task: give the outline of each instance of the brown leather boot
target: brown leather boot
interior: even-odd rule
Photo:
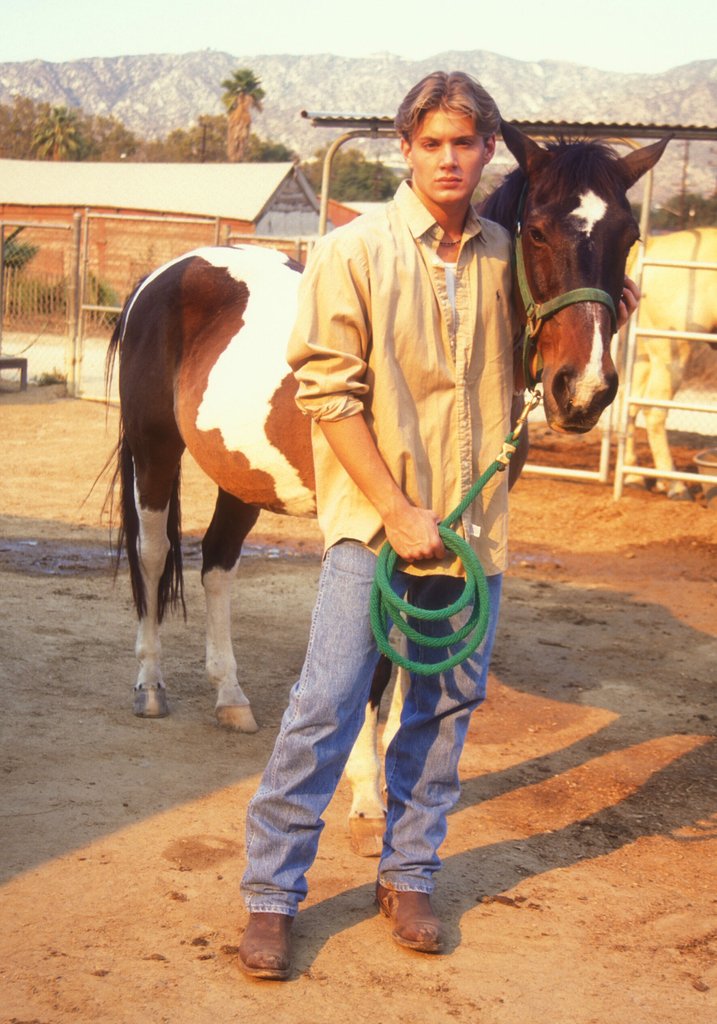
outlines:
[[[266,913],[250,913],[249,922],[241,941],[239,949],[239,960],[242,971],[253,977],[272,980],[284,980],[289,977],[291,966],[291,949],[290,932],[293,921],[291,916],[282,914],[264,912]]]
[[[441,951],[443,944],[442,924],[433,912],[428,894],[411,891],[398,891],[387,888],[378,883],[376,889],[376,901],[381,911],[394,925],[391,937],[399,944],[414,950],[433,953]]]

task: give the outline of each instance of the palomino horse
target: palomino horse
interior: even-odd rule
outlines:
[[[644,269],[638,319],[638,327],[701,333],[717,333],[717,270],[708,269],[648,266]],[[655,337],[639,337],[637,345],[631,392],[634,397],[672,400],[680,386],[688,362],[706,347],[704,342]],[[649,237],[646,248],[646,259],[682,262],[717,263],[717,228],[706,227]],[[667,408],[645,406],[644,415],[648,441],[656,470],[674,472],[674,466],[666,430]],[[624,459],[627,465],[636,465],[634,430],[637,407],[631,407]],[[655,489],[675,498],[690,496],[684,482],[657,480]],[[625,477],[626,484],[641,481],[641,477],[634,475]]]
[[[203,540],[202,578],[207,602],[206,670],[217,689],[216,714],[219,724],[250,733],[258,727],[239,683],[229,628],[230,591],[243,543],[262,509],[293,515],[314,515],[315,503],[309,424],[294,403],[295,385],[284,354],[295,311],[299,267],[275,251],[250,247],[198,249],[161,267],[140,284],[126,304],[110,344],[108,369],[119,350],[121,422],[117,472],[122,484],[122,522],[139,625],[136,644],[139,672],[134,691],[134,712],[143,717],[159,717],[169,712],[160,660],[159,625],[166,607],[183,600],[178,492],[181,454],[186,447],[219,488],[213,517]],[[515,375],[521,392],[525,372],[531,382],[542,373],[547,421],[560,431],[588,431],[615,396],[618,378],[609,353],[627,254],[638,233],[625,193],[659,159],[667,140],[619,157],[599,143],[561,144],[546,151],[507,123],[502,136],[520,165],[490,199],[486,214],[513,231],[519,217],[525,267],[522,295],[531,329]],[[364,772],[365,807],[356,799],[351,815],[383,817],[378,781]]]

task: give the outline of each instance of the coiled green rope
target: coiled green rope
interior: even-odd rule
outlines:
[[[487,579],[479,560],[467,541],[458,535],[452,527],[496,472],[505,470],[517,447],[518,438],[529,413],[540,402],[540,396],[535,392],[510,434],[506,437],[501,453],[475,483],[457,507],[437,527],[445,547],[457,556],[464,568],[466,580],[463,591],[453,604],[441,609],[423,609],[410,604],[398,596],[391,587],[391,580],[399,557],[387,540],[379,552],[370,599],[370,622],[379,650],[392,661],[416,674],[431,675],[448,671],[464,661],[477,649],[487,633],[489,614],[489,597]],[[401,633],[420,647],[439,649],[464,641],[464,645],[456,652],[442,661],[426,663],[413,661],[390,644],[389,635],[392,622]],[[408,617],[421,621],[444,621],[471,605],[471,612],[465,624],[453,633],[436,637],[421,633],[407,622]]]

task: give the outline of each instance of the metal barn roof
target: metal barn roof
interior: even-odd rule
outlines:
[[[36,206],[67,206],[149,211],[233,219],[251,222],[257,222],[283,184],[293,177],[298,181],[314,209],[318,209],[316,198],[302,173],[291,163],[177,164],[69,162],[0,160],[0,203]]]
[[[717,140],[717,126],[676,125],[664,124],[633,124],[629,123],[511,120],[512,124],[529,134],[552,136],[577,136],[584,135],[620,138],[660,138],[670,133],[676,138],[691,140]],[[350,113],[314,112],[303,110],[301,116],[311,121],[315,127],[340,128],[349,131],[355,129],[385,133],[391,133],[395,130],[393,116]]]

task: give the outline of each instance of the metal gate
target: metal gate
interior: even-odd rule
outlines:
[[[675,330],[663,330],[639,326],[639,309],[629,326],[624,364],[624,383],[621,393],[618,427],[614,490],[614,498],[619,499],[622,495],[625,479],[629,474],[646,478],[694,482],[695,476],[692,472],[659,470],[635,464],[628,464],[625,460],[629,424],[632,409],[648,408],[662,408],[666,410],[687,411],[714,416],[712,434],[717,435],[717,395],[712,394],[709,402],[666,400],[647,397],[642,398],[632,393],[638,340],[642,337],[662,338],[687,341],[691,343],[714,343],[715,335],[706,333]],[[717,263],[652,259],[645,255],[645,246],[643,242],[638,255],[636,268],[636,282],[641,285],[646,267],[665,267],[692,270],[708,270],[717,273]],[[717,475],[700,473],[701,483],[717,484]]]

